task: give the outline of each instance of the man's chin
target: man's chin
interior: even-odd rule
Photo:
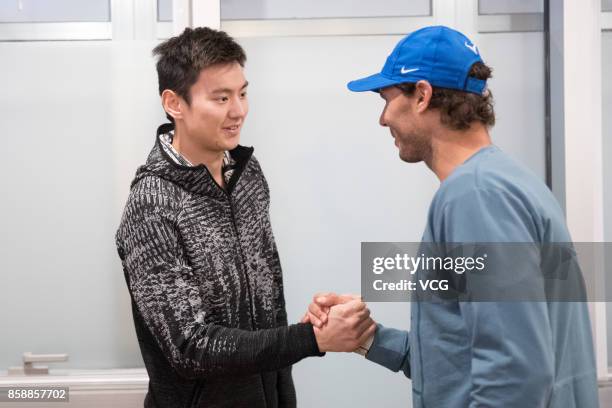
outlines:
[[[237,136],[225,141],[224,146],[226,151],[232,150],[236,148],[239,145],[240,141],[240,135]]]
[[[416,163],[420,162],[424,159],[418,155],[412,153],[402,152],[401,149],[399,152],[399,156],[402,161],[410,163]]]

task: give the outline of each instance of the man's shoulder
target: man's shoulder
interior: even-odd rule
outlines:
[[[131,189],[124,208],[123,214],[116,233],[116,240],[118,246],[129,237],[134,229],[150,222],[165,222],[174,223],[178,218],[181,211],[183,198],[179,189],[170,182],[154,175],[148,175],[135,180],[132,184]]]
[[[131,186],[127,201],[125,206],[124,221],[130,218],[137,217],[146,217],[146,214],[159,214],[163,213],[172,218],[176,217],[171,215],[179,213],[185,200],[186,192],[175,184],[158,176],[150,174],[142,176],[134,180]]]
[[[495,148],[487,155],[478,160],[470,161],[459,167],[440,186],[436,199],[444,203],[470,197],[477,193],[482,192],[492,195],[514,196],[522,201],[527,200],[532,195],[545,187],[544,183],[529,169],[497,148]]]
[[[260,190],[264,191],[269,200],[269,185],[259,161],[254,154],[249,157],[248,163],[246,166],[240,177],[242,179],[241,186],[242,188],[246,187],[248,190],[253,191],[253,189]]]
[[[259,161],[253,153],[249,158],[248,163],[245,169],[245,171],[249,172],[253,174],[258,177],[264,177],[262,168]]]
[[[182,188],[173,182],[153,173],[138,175],[131,183],[130,192],[130,199],[139,200],[145,200],[152,197],[166,197],[171,204],[173,198],[177,199],[183,196],[186,192]]]
[[[491,155],[484,160],[462,166],[445,181],[437,193],[430,209],[430,223],[439,222],[448,214],[469,214],[470,220],[461,220],[453,219],[448,222],[466,222],[466,229],[474,228],[475,219],[486,217],[487,221],[482,228],[496,229],[500,220],[513,219],[513,224],[526,226],[530,239],[544,239],[546,231],[550,228],[556,237],[567,237],[562,211],[556,199],[543,180],[524,165],[500,151],[500,154]],[[522,242],[528,235],[514,235],[516,242]],[[497,235],[507,239],[512,236],[508,230]]]

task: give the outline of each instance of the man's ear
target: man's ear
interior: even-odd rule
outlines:
[[[417,96],[417,112],[422,113],[426,111],[430,103],[433,91],[431,84],[427,81],[421,80],[416,83],[415,95]]]
[[[180,96],[173,91],[169,89],[165,89],[161,94],[161,98],[162,106],[165,112],[176,120],[178,119],[182,119],[182,109],[185,103]]]

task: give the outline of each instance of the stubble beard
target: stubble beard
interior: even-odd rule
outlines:
[[[429,138],[425,136],[411,136],[404,144],[410,147],[402,149],[402,143],[400,139],[399,155],[401,160],[410,163],[417,163],[423,161],[427,163],[431,159],[432,153],[432,147]]]

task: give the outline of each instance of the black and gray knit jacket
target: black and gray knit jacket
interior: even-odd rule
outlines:
[[[296,405],[295,391],[291,375],[291,365],[308,356],[320,355],[311,324],[287,325],[281,267],[269,220],[269,189],[258,162],[252,155],[253,149],[240,146],[230,152],[237,166],[225,190],[216,183],[204,165],[189,167],[176,164],[160,146],[159,135],[171,129],[171,125],[162,125],[146,164],[137,171],[116,237],[117,247],[132,300],[132,308],[137,336],[150,381],[144,407],[292,407]]]

